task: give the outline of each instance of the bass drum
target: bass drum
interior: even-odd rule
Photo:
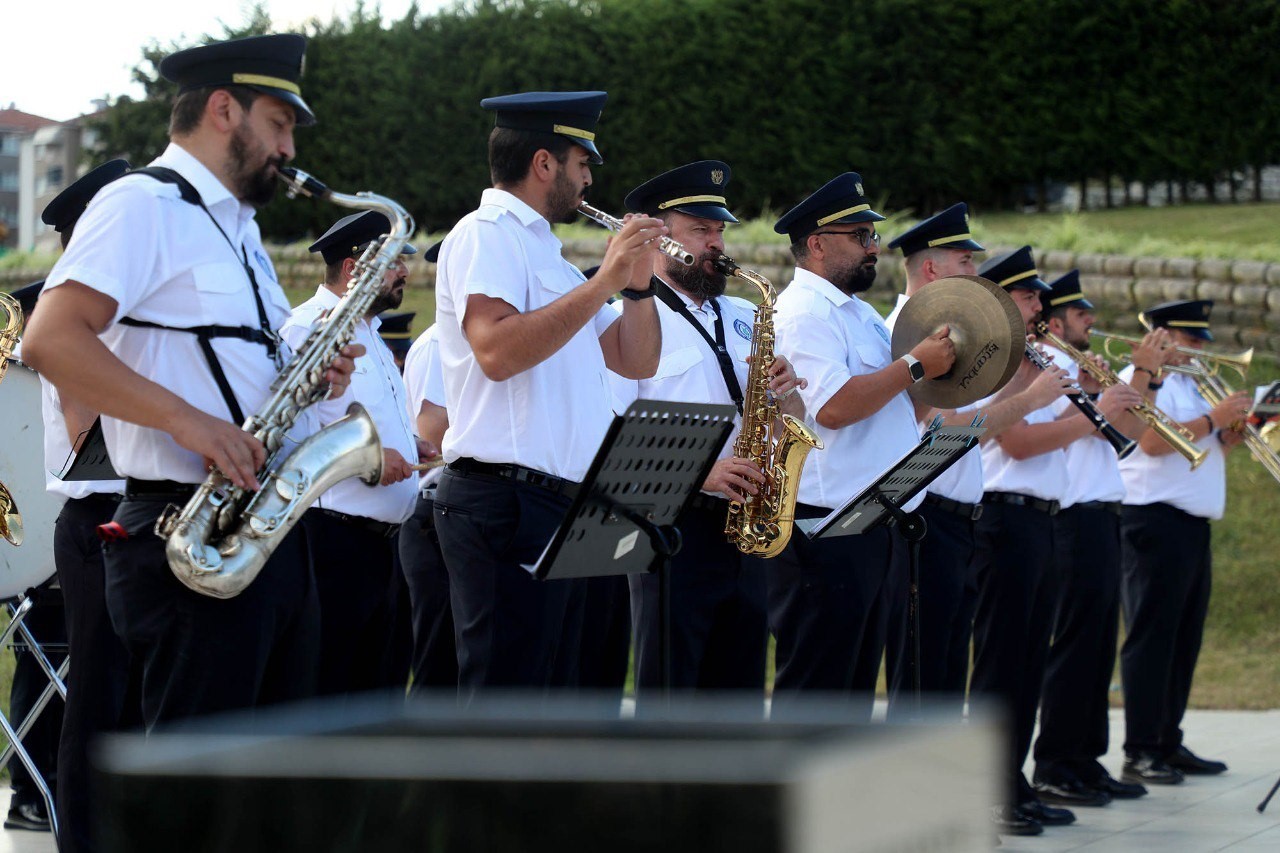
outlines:
[[[19,362],[10,360],[0,391],[0,480],[10,492],[23,520],[24,537],[20,547],[0,538],[0,600],[14,598],[50,579],[55,573],[53,550],[54,523],[62,507],[63,498],[46,492],[40,381],[36,373]]]

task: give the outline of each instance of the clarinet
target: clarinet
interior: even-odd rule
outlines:
[[[1111,445],[1120,459],[1124,459],[1133,452],[1137,445],[1136,441],[1127,437],[1110,424],[1085,393],[1078,383],[1072,383],[1072,389],[1067,395],[1069,400],[1080,410]],[[1042,371],[1052,368],[1053,363],[1031,343],[1026,342],[1026,358]]]

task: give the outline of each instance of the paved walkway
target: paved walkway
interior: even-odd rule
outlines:
[[[1231,770],[1220,777],[1190,777],[1182,786],[1152,787],[1149,796],[1135,801],[1117,801],[1102,809],[1077,809],[1077,823],[1069,827],[1049,828],[1040,838],[1005,838],[1001,853],[1053,853],[1071,850],[1176,853],[1203,853],[1207,851],[1280,851],[1280,794],[1261,816],[1255,809],[1280,774],[1280,710],[1264,712],[1189,712],[1186,719],[1187,745],[1202,755],[1226,761]],[[0,832],[0,853],[55,853],[54,843],[48,834],[9,830]],[[1104,761],[1117,776],[1123,763],[1118,743]],[[1118,737],[1124,730],[1120,712],[1112,711],[1112,733]],[[0,815],[8,812],[9,792],[0,792]]]

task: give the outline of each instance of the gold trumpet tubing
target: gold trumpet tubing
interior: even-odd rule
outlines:
[[[583,201],[576,210],[581,214],[614,232],[620,232],[624,224],[623,220],[608,214]],[[669,237],[663,236],[660,241],[659,247],[660,251],[687,266],[691,266],[694,262],[694,255],[681,244]]]
[[[0,381],[4,376],[12,353],[16,347],[22,333],[24,318],[20,303],[6,292],[0,292],[0,313],[4,319],[4,324],[0,331]]]
[[[1244,443],[1252,455],[1274,479],[1280,482],[1280,457],[1252,424],[1244,423],[1230,427],[1242,433]],[[1197,390],[1212,409],[1218,405],[1235,391],[1216,374],[1202,373],[1196,377]]]
[[[22,518],[12,494],[4,484],[0,481],[0,537],[8,541],[15,546],[19,546],[23,543],[24,537]]]
[[[1200,364],[1200,369],[1176,365],[1164,365],[1162,370],[1192,375],[1201,372],[1213,375],[1219,374],[1224,367],[1232,369],[1243,379],[1247,374],[1254,352],[1253,347],[1238,353],[1217,353],[1192,347],[1174,346],[1174,350],[1189,357]],[[1111,346],[1121,344],[1134,348],[1141,345],[1143,339],[1097,330],[1090,330],[1090,335],[1104,339],[1103,351],[1109,359],[1129,363],[1131,359],[1131,353],[1114,352]]]

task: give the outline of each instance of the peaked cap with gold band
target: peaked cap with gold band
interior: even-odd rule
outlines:
[[[788,235],[793,243],[800,241],[813,232],[831,224],[841,224],[882,221],[886,218],[872,210],[865,194],[861,176],[855,172],[847,172],[833,179],[798,204],[780,218],[774,226],[775,232]]]
[[[1209,328],[1210,314],[1214,304],[1213,300],[1183,300],[1159,304],[1139,314],[1139,319],[1150,328],[1166,328],[1179,330],[1206,341],[1215,340]]]
[[[633,190],[625,197],[624,204],[629,211],[654,215],[673,210],[696,217],[734,223],[739,222],[728,209],[724,191],[730,181],[731,171],[728,165],[719,160],[702,160],[676,168],[651,179]]]
[[[1042,315],[1046,320],[1050,313],[1058,308],[1067,307],[1074,307],[1090,311],[1094,310],[1094,305],[1084,296],[1080,282],[1078,269],[1073,269],[1049,284],[1050,289],[1040,294],[1042,310]]]
[[[361,254],[370,241],[390,232],[390,222],[385,214],[375,211],[362,211],[341,218],[308,248],[311,253],[320,252],[327,266]],[[406,242],[401,250],[401,255],[416,254],[418,249]]]
[[[586,149],[592,156],[591,162],[596,165],[604,163],[602,157],[595,144],[595,130],[608,95],[602,91],[581,91],[577,92],[530,92],[485,98],[480,102],[483,109],[496,111],[496,127],[558,134]]]
[[[239,85],[273,96],[294,107],[297,125],[313,125],[317,120],[302,96],[299,82],[302,76],[306,37],[296,34],[279,34],[245,38],[189,48],[167,56],[160,62],[159,71],[164,78],[178,84],[180,94],[199,88]]]
[[[974,251],[985,251],[984,247],[974,240],[970,232],[967,204],[960,202],[922,221],[890,242],[888,248],[900,248],[904,257],[932,248],[939,248]]]
[[[403,361],[411,346],[413,337],[410,328],[416,312],[407,312],[393,313],[389,312],[379,315],[380,323],[378,330],[378,334],[391,352]]]
[[[44,223],[53,226],[54,230],[60,233],[72,227],[83,213],[90,202],[100,189],[125,174],[131,167],[126,159],[113,159],[93,169],[61,191],[42,211],[41,218]]]
[[[1050,287],[1040,277],[1030,246],[1024,246],[1014,251],[989,260],[979,268],[978,274],[1007,290],[1020,288],[1039,291],[1047,291]]]

